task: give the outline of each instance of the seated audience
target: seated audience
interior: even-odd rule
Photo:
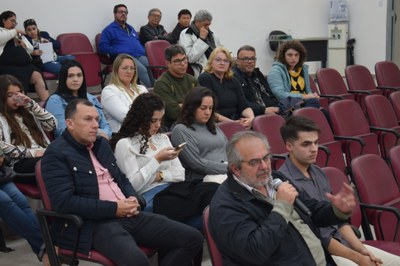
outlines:
[[[4,153],[0,148],[0,218],[17,234],[27,240],[33,251],[38,257],[39,260],[43,260],[45,266],[49,265],[48,259],[44,251],[44,245],[39,224],[35,215],[28,203],[26,198],[18,189],[12,181],[4,181],[15,174],[12,170],[4,165]]]
[[[219,104],[216,106],[217,114],[217,122],[230,121],[237,121],[247,128],[250,128],[254,117],[253,111],[249,106],[249,104],[244,95],[239,82],[234,76],[232,69],[232,58],[229,51],[223,47],[218,47],[211,53],[206,67],[205,68],[205,72],[200,75],[198,80],[200,85],[210,89],[215,93]]]
[[[235,78],[237,78],[241,84],[242,89],[247,100],[255,115],[272,114],[279,112],[278,103],[279,102],[272,92],[269,86],[266,78],[259,69],[255,67],[257,58],[256,57],[256,52],[254,47],[245,44],[244,46],[240,47],[237,53],[236,65],[233,69]]]
[[[113,68],[109,85],[104,88],[101,93],[101,100],[105,116],[110,125],[113,132],[118,132],[123,121],[131,106],[134,99],[140,94],[148,92],[144,86],[137,84],[138,73],[135,61],[132,56],[125,54],[119,54],[113,62]]]
[[[141,211],[140,197],[117,165],[115,158],[107,140],[96,136],[99,126],[99,113],[92,103],[84,99],[75,99],[68,104],[65,113],[67,128],[59,139],[55,140],[48,148],[42,160],[42,173],[48,192],[51,205],[56,212],[80,215],[83,221],[78,250],[87,255],[92,249],[98,251],[117,265],[150,265],[149,259],[138,246],[146,246],[158,250],[159,265],[171,266],[182,265],[188,266],[192,264],[192,260],[201,249],[203,244],[203,238],[200,232],[184,224],[170,220],[163,216]],[[71,236],[76,234],[78,230],[74,225],[65,226],[65,220],[56,220],[53,224],[53,232],[55,236],[55,244],[61,248],[70,248],[75,244]]]
[[[27,38],[32,45],[34,49],[31,54],[34,64],[42,70],[55,74],[58,76],[61,68],[61,63],[67,60],[72,60],[76,58],[70,55],[66,55],[62,56],[61,55],[57,55],[56,51],[60,48],[60,43],[56,40],[50,37],[49,33],[44,31],[39,31],[35,19],[29,19],[24,21],[24,27],[26,34]],[[39,43],[48,43],[51,42],[54,50],[54,60],[49,62],[43,63],[41,59],[42,52],[39,47]]]
[[[201,87],[196,87],[189,92],[185,98],[178,122],[172,131],[172,142],[175,147],[181,143],[186,142],[185,148],[181,152],[179,157],[186,171],[186,180],[193,181],[203,180],[205,177],[217,179],[219,174],[220,179],[226,178],[227,168],[227,161],[225,149],[227,143],[227,139],[223,132],[218,127],[215,122],[215,113],[217,102],[215,94],[211,90]]]
[[[77,98],[81,98],[89,100],[96,108],[99,114],[99,126],[97,134],[107,139],[111,138],[112,131],[103,113],[103,109],[96,97],[88,93],[87,92],[85,77],[82,65],[77,61],[73,60],[69,60],[64,62],[60,71],[58,86],[57,90],[49,98],[46,103],[46,109],[56,117],[57,121],[57,127],[54,131],[55,138],[59,138],[66,127],[65,114],[65,109],[69,102]]]
[[[180,151],[173,148],[167,135],[160,133],[164,112],[164,104],[160,97],[152,93],[147,93],[139,96],[135,99],[118,133],[111,139],[110,144],[115,153],[116,160],[119,167],[129,180],[136,191],[144,197],[146,201],[146,206],[144,210],[153,211],[153,199],[156,194],[164,189],[172,182],[184,181],[185,170],[179,161],[178,156]]]
[[[0,147],[4,152],[10,166],[18,173],[34,173],[36,163],[42,156],[50,142],[44,131],[52,131],[56,125],[56,120],[54,116],[43,108],[31,98],[24,94],[22,84],[14,77],[10,75],[0,75],[0,140]],[[15,181],[26,183],[36,184],[35,176],[29,177],[18,177]]]
[[[181,109],[184,98],[188,92],[198,84],[197,80],[192,76],[186,73],[188,65],[188,61],[184,48],[178,45],[172,45],[165,49],[165,56],[168,70],[159,77],[155,83],[154,89],[154,93],[158,94],[162,98],[165,103],[165,128],[169,130],[177,118],[178,114]]]
[[[308,67],[305,63],[307,55],[307,51],[301,42],[294,40],[290,41],[284,42],[279,46],[277,53],[276,58],[268,75],[268,83],[274,95],[279,99],[286,109],[288,109],[304,101],[303,106],[319,108],[319,95],[316,93],[312,93],[310,86],[309,78]]]
[[[281,135],[285,142],[289,155],[279,170],[298,188],[306,193],[311,197],[319,201],[324,201],[328,200],[325,195],[332,191],[330,187],[328,179],[322,169],[315,165],[316,159],[318,152],[318,137],[320,129],[313,121],[305,117],[299,116],[292,116],[286,120],[285,124],[281,129]],[[328,250],[337,264],[338,265],[400,265],[400,257],[394,255],[384,251],[362,243],[357,237],[349,224],[346,222],[338,226],[334,225],[320,228],[321,236],[330,239]]]
[[[102,32],[99,44],[99,52],[109,55],[113,60],[118,54],[125,53],[130,55],[134,58],[140,82],[147,87],[151,87],[152,86],[148,72],[146,67],[149,65],[144,46],[140,42],[138,34],[132,26],[127,23],[126,24],[128,12],[126,5],[122,4],[114,5],[113,14],[114,12],[114,21],[107,26]]]
[[[221,254],[224,265],[283,265],[287,266],[310,265],[336,265],[327,251],[326,241],[320,237],[317,227],[327,226],[344,222],[350,215],[356,203],[352,188],[345,184],[337,195],[327,194],[328,201],[318,201],[309,197],[290,184],[283,175],[271,172],[271,155],[268,141],[264,135],[253,131],[243,131],[236,134],[229,142],[227,147],[228,167],[229,167],[227,180],[221,184],[210,204],[209,225],[211,233]],[[311,216],[295,202],[297,196],[311,212]],[[276,191],[272,188],[272,177],[283,179],[280,185],[275,185]]]
[[[0,74],[9,74],[15,76],[21,83],[25,92],[30,92],[30,86],[32,84],[41,101],[45,101],[48,97],[48,93],[45,82],[40,71],[36,66],[32,64],[32,59],[30,54],[33,50],[32,46],[23,34],[25,32],[15,29],[17,24],[15,12],[10,11],[5,11],[0,14]]]
[[[211,24],[213,18],[211,14],[206,10],[199,10],[195,15],[193,20],[189,27],[181,32],[179,39],[179,44],[183,46],[185,50],[188,57],[188,60],[193,70],[196,78],[198,77],[202,70],[206,65],[209,57],[213,50],[217,47],[221,46],[219,39],[215,35],[209,28]]]
[[[180,34],[183,30],[189,27],[192,15],[190,11],[187,9],[183,9],[179,11],[178,16],[178,22],[172,32],[169,33],[170,43],[173,44],[177,44],[179,40]]]
[[[169,36],[167,32],[161,24],[160,26],[160,20],[161,22],[162,15],[161,11],[157,8],[153,8],[149,10],[148,15],[148,24],[145,25],[140,28],[140,32],[139,34],[141,42],[144,46],[146,42],[154,40],[165,40],[169,41]]]

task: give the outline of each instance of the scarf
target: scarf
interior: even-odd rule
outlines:
[[[299,67],[297,71],[290,71],[289,69],[289,73],[291,80],[290,79],[291,86],[291,93],[298,93],[305,94],[305,81],[302,75],[302,67]]]
[[[209,32],[205,40],[204,40],[207,44],[209,46],[205,53],[205,55],[208,59],[211,53],[216,47],[215,42],[213,36],[213,32],[210,30],[208,30]],[[199,31],[195,25],[194,21],[192,21],[191,25],[190,23],[190,28],[197,37],[198,38],[200,38],[200,34]]]

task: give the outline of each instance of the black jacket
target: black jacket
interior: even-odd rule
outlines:
[[[260,115],[265,114],[265,108],[268,107],[277,107],[279,102],[277,98],[273,94],[269,86],[266,77],[260,72],[259,68],[255,68],[252,74],[250,77],[246,74],[242,72],[239,68],[235,67],[234,66],[233,70],[235,74],[233,75],[240,81],[243,92],[247,100],[255,115]],[[261,95],[265,105],[265,107],[261,105],[257,104],[255,98],[252,88],[252,83],[251,79],[254,79],[256,76],[267,91],[268,95],[264,94]]]
[[[110,219],[116,218],[117,202],[99,200],[99,191],[96,173],[88,150],[86,146],[76,142],[66,129],[60,138],[51,143],[47,149],[42,159],[42,173],[43,177],[53,210],[60,213],[65,213],[75,214],[81,216],[84,222],[81,232],[79,250],[85,253],[89,252],[91,245],[93,231],[96,223]],[[98,137],[92,149],[97,159],[110,173],[126,197],[132,196],[139,197],[129,181],[117,166],[115,157],[106,139]],[[65,248],[71,249],[73,246],[73,239],[76,234],[77,228],[65,222],[59,221],[55,226],[55,231],[56,245]]]
[[[220,185],[211,202],[209,221],[210,230],[222,255],[224,264],[232,266],[279,265],[291,266],[306,265],[315,265],[315,262],[303,238],[297,230],[291,223],[287,223],[284,217],[276,211],[272,212],[273,206],[267,202],[258,199],[239,183],[229,174],[227,180]],[[300,192],[299,196],[303,202],[312,212],[313,216],[309,217],[295,207],[299,215],[315,234],[320,238],[317,226],[344,222],[335,216],[331,204],[326,201],[317,201]],[[336,265],[324,247],[329,243],[323,243],[327,265]],[[281,179],[286,180],[280,176]]]

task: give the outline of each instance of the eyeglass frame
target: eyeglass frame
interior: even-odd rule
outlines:
[[[247,57],[239,58],[239,57],[236,59],[241,60],[247,63],[251,62],[255,62],[257,61],[257,57]]]
[[[173,63],[175,65],[181,65],[183,62],[184,64],[188,63],[188,58],[186,55],[184,58],[180,59],[175,59],[170,61],[170,63]]]
[[[267,163],[272,160],[273,157],[272,153],[268,153],[261,158],[254,158],[247,161],[245,160],[240,160],[241,163],[247,163],[249,166],[254,167],[260,167],[262,160],[265,163]]]
[[[213,59],[215,60],[213,61],[215,61],[219,64],[225,64],[223,65],[227,64],[231,64],[231,61],[227,59],[224,59],[217,57]]]
[[[124,14],[128,15],[129,11],[128,13],[128,10],[118,10],[117,13],[120,14]]]

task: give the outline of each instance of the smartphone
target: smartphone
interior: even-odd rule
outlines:
[[[182,143],[174,147],[176,151],[177,151],[183,148],[187,143],[185,142]]]

